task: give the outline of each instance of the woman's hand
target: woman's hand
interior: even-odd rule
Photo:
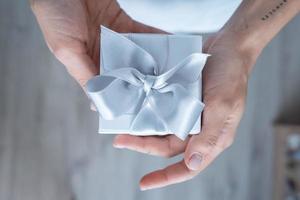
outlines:
[[[218,155],[232,144],[236,130],[244,110],[247,88],[248,75],[258,56],[262,50],[275,35],[294,17],[300,12],[300,1],[296,1],[280,0],[276,1],[262,0],[243,0],[241,4],[233,15],[220,31],[206,42],[205,48],[205,52],[211,54],[204,69],[203,78],[203,99],[206,106],[203,113],[201,134],[192,136],[183,142],[178,139],[174,136],[158,137],[138,137],[126,135],[118,135],[113,143],[117,147],[130,149],[145,153],[161,156],[170,157],[184,152],[184,158],[183,160],[164,169],[153,172],[143,177],[140,184],[142,189],[149,189],[168,185],[184,181],[193,177],[208,166]]]
[[[221,33],[216,36],[209,38],[205,45],[205,52],[212,55],[205,66],[203,74],[203,98],[205,105],[202,122],[202,129],[200,134],[192,136],[185,141],[182,141],[175,136],[171,135],[163,137],[154,136],[146,137],[126,135],[118,135],[115,139],[114,146],[118,148],[125,148],[149,154],[166,157],[171,157],[183,153],[185,158],[181,161],[165,168],[148,174],[142,178],[140,185],[141,189],[149,189],[161,187],[191,179],[204,169],[223,151],[231,145],[235,137],[235,133],[243,113],[246,97],[248,76],[250,69],[254,63],[256,57],[251,50],[243,49],[243,45],[239,44],[237,38],[224,36]]]
[[[99,73],[99,53],[100,25],[106,26],[118,32],[160,32],[159,30],[139,23],[133,20],[121,9],[116,0],[31,0],[30,3],[33,11],[41,28],[48,46],[52,52],[66,67],[68,71],[84,89],[86,83],[90,78]]]

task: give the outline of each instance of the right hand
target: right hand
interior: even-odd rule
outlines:
[[[208,60],[204,68],[203,77],[203,100],[205,104],[202,121],[202,129],[199,134],[191,136],[184,141],[182,141],[173,135],[161,137],[155,136],[146,136],[118,135],[115,139],[114,146],[118,148],[125,148],[144,153],[154,155],[165,157],[172,157],[181,154],[185,156],[182,160],[163,169],[157,170],[146,175],[142,179],[140,183],[141,190],[150,189],[167,186],[168,185],[185,181],[194,177],[198,174],[217,158],[217,156],[230,146],[233,142],[237,128],[243,113],[245,104],[249,72],[255,62],[257,55],[251,51],[244,50],[242,45],[238,43],[237,37],[232,36],[224,38],[222,33],[218,33],[215,37],[211,37],[205,44],[205,52],[212,55]]]

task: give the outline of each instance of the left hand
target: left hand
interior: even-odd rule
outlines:
[[[166,157],[171,157],[179,154],[184,153],[184,159],[163,169],[152,172],[146,175],[141,179],[140,186],[142,190],[161,187],[191,179],[204,169],[222,152],[231,145],[234,139],[235,133],[243,113],[246,96],[248,77],[249,72],[256,59],[255,54],[250,51],[243,49],[243,45],[237,44],[238,40],[234,37],[224,37],[218,36],[209,38],[205,45],[205,52],[211,54],[204,69],[203,76],[203,92],[205,107],[203,114],[202,127],[201,133],[196,135],[191,136],[184,141],[182,141],[173,135],[161,137],[157,136],[143,136],[117,135],[114,141],[114,146],[118,148],[125,148],[148,154]]]
[[[84,90],[88,80],[99,73],[99,67],[100,25],[103,25],[115,31],[120,32],[161,33],[162,31],[138,22],[129,17],[120,6],[116,0],[30,0],[31,7],[41,28],[46,42],[49,48],[56,58],[64,64],[69,73],[79,84]]]

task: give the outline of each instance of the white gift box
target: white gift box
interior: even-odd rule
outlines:
[[[158,71],[158,75],[162,74],[170,70],[183,60],[193,54],[202,52],[202,37],[198,35],[178,35],[138,33],[126,33],[120,35],[133,43],[152,56],[157,65]],[[169,130],[163,130],[151,129],[151,125],[145,130],[132,130],[131,125],[136,116],[135,114],[125,113],[119,116],[108,119],[102,116],[101,110],[98,110],[100,115],[99,118],[99,133],[108,134],[127,134],[129,133],[135,135],[159,135],[174,134]],[[110,70],[106,67],[110,65],[110,63],[123,56],[124,55],[117,55],[123,51],[119,51],[123,44],[112,42],[117,35],[111,36],[111,34],[118,34],[102,26],[101,31],[100,54],[100,76],[107,74]],[[202,95],[202,78],[201,73],[203,66],[199,65],[199,76],[198,80],[190,84],[185,85],[184,87],[190,96],[197,98],[201,103]],[[200,132],[201,122],[201,113],[189,132],[191,134],[195,134]],[[117,101],[122,102],[122,98],[117,99],[110,99],[113,101]],[[188,109],[189,105],[186,105],[186,108],[180,108],[183,109]],[[135,55],[132,55],[130,59],[134,59]],[[206,63],[206,59],[200,62]],[[113,47],[116,43],[118,47]],[[104,105],[98,105],[98,107],[102,107]],[[137,66],[140,67],[148,67],[146,66]],[[110,49],[108,54],[108,48]],[[149,71],[147,68],[145,71]],[[182,137],[183,140],[186,137]],[[93,96],[93,94],[89,96]],[[147,123],[147,121],[143,123]]]

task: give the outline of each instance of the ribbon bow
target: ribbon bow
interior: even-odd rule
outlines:
[[[153,57],[145,50],[124,36],[102,26],[101,31],[102,66],[104,72],[88,81],[87,86],[87,91],[101,116],[105,119],[114,119],[122,115],[130,114],[135,116],[130,125],[130,131],[135,132],[152,132],[156,131],[167,132],[171,132],[181,139],[185,139],[198,119],[203,109],[204,105],[198,98],[191,95],[186,88],[190,85],[197,83],[201,72],[209,55],[198,53],[191,54],[169,70],[159,75],[159,68]]]

